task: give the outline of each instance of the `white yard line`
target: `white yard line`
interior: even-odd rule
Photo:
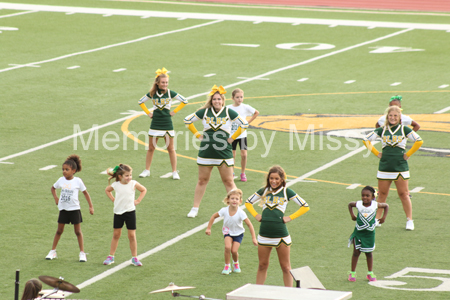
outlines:
[[[274,6],[270,5],[268,6],[243,4],[245,5],[233,4],[225,4],[215,3],[211,4],[205,3],[189,3],[166,1],[137,0],[106,0],[104,1],[123,2],[138,2],[164,4],[186,5],[193,6],[219,7],[249,9],[289,10],[307,11],[326,12],[356,13],[369,14],[403,15],[415,15],[438,16],[445,16],[450,17],[450,13],[424,12],[387,11],[383,10],[357,9],[349,9],[333,7],[331,8],[314,8],[291,6],[285,5],[281,6]]]
[[[56,61],[76,56],[91,53],[108,49],[133,43],[139,42],[156,37],[187,31],[192,29],[196,29],[202,27],[215,24],[222,21],[220,20],[216,20],[211,22],[210,22],[192,26],[166,32],[156,34],[147,36],[132,40],[114,44],[92,49],[65,55],[37,62],[19,65],[12,67],[4,69],[0,69],[0,73],[3,72],[10,71],[15,69],[19,69],[24,67],[37,66],[42,64]],[[0,7],[1,9],[1,2]]]
[[[335,25],[380,28],[407,28],[433,30],[450,30],[450,24],[414,23],[391,22],[350,20],[328,19],[299,18],[243,15],[216,14],[212,13],[196,13],[176,12],[141,10],[116,9],[102,8],[94,8],[63,6],[35,5],[31,4],[20,4],[0,2],[0,8],[23,10],[32,10],[52,12],[61,12],[66,13],[70,12],[91,14],[108,15],[130,16],[186,19],[211,20],[245,21],[261,23],[262,22],[277,23],[300,24],[323,25]]]
[[[130,118],[130,116],[127,116],[122,118],[94,127],[91,128],[65,137],[45,144],[17,153],[1,158],[0,157],[0,162],[12,159],[13,158],[34,152],[38,150],[43,149],[56,144],[75,138],[89,132],[97,130],[117,123],[122,122]]]
[[[447,107],[438,111],[434,112],[434,114],[440,114],[445,112],[450,111],[450,106],[448,107]]]

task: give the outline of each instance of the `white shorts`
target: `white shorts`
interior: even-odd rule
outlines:
[[[148,134],[150,137],[154,137],[161,138],[166,136],[167,135],[172,138],[176,135],[175,134],[174,130],[165,131],[163,130],[157,130],[149,129]]]
[[[228,167],[233,166],[234,166],[234,160],[233,158],[227,159],[213,159],[197,157],[197,164],[203,166],[221,166],[222,164],[226,164]]]
[[[399,179],[400,175],[404,180],[406,180],[410,179],[410,173],[409,171],[401,172],[388,172],[378,171],[377,174],[377,179],[384,180],[391,180],[395,181]]]
[[[274,247],[278,248],[282,243],[286,245],[286,246],[290,246],[292,243],[290,235],[280,238],[271,238],[263,237],[258,234],[257,240],[259,245],[263,246]]]

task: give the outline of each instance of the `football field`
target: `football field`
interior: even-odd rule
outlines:
[[[245,93],[244,101],[261,113],[250,125],[247,182],[235,181],[246,199],[263,185],[266,172],[273,165],[282,165],[288,176],[288,185],[308,202],[311,211],[287,225],[292,238],[291,263],[293,268],[309,266],[327,289],[353,292],[353,299],[448,299],[450,295],[450,273],[448,215],[450,196],[450,13],[377,11],[341,9],[305,9],[293,7],[153,1],[24,0],[0,2],[0,254],[0,299],[13,299],[15,271],[20,268],[20,295],[26,280],[43,275],[60,277],[79,287],[81,291],[66,298],[75,299],[170,299],[170,293],[147,294],[173,283],[179,286],[196,286],[183,294],[225,299],[227,293],[248,283],[255,283],[258,258],[248,230],[239,251],[242,274],[221,275],[224,247],[220,221],[213,226],[211,237],[204,234],[209,218],[222,207],[226,193],[218,172],[214,169],[197,217],[192,219],[185,217],[192,205],[198,174],[196,161],[199,144],[183,123],[183,118],[201,107],[213,84],[225,86],[229,105],[232,89],[241,88]],[[352,252],[346,245],[355,225],[348,212],[348,202],[360,200],[362,186],[377,186],[378,159],[364,148],[361,138],[371,130],[388,105],[390,96],[403,95],[402,112],[419,123],[424,146],[409,159],[411,174],[409,185],[412,197],[415,231],[405,231],[406,218],[393,183],[387,202],[390,208],[386,223],[377,229],[374,271],[379,281],[369,284],[365,277],[367,270],[365,255],[360,255],[356,282],[347,281]],[[169,88],[186,97],[190,103],[173,117],[180,181],[171,180],[169,157],[162,144],[155,154],[149,178],[137,177],[144,167],[150,120],[141,110],[137,102],[149,89],[157,70],[164,67],[170,71]],[[131,255],[125,229],[115,256],[116,264],[104,267],[112,236],[113,205],[104,192],[109,182],[104,170],[122,163],[134,168],[133,177],[149,191],[137,208],[138,255],[144,267],[136,268],[130,264]],[[51,186],[62,176],[61,165],[69,154],[79,154],[84,168],[79,174],[92,198],[95,213],[91,216],[84,196],[80,194],[85,250],[88,254],[86,263],[78,262],[79,249],[72,225],[66,227],[57,248],[58,260],[45,260],[57,228],[58,211],[50,191]],[[266,285],[284,285],[276,254],[273,250]],[[296,204],[290,203],[286,213],[297,211]],[[260,225],[247,213],[257,232]],[[239,174],[240,160],[239,153],[235,164]]]

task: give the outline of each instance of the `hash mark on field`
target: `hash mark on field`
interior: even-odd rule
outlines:
[[[211,77],[217,75],[214,73],[210,73],[212,74],[207,74],[203,76],[205,77]]]
[[[296,183],[300,182],[305,183],[317,183],[317,181],[311,180],[307,180],[303,179],[303,180],[296,181]],[[297,179],[286,179],[286,182],[288,182],[296,180]]]
[[[361,185],[358,183],[353,184],[349,185],[346,189],[355,189],[359,187]]]
[[[347,84],[350,84],[355,82],[357,80],[349,80],[343,83]]]
[[[268,78],[255,78],[255,80],[271,80]],[[254,78],[244,77],[236,77],[239,79],[246,79],[244,80],[248,79],[252,79]]]
[[[75,14],[75,12],[67,12],[66,15],[71,15]]]
[[[184,20],[185,20],[187,19],[183,17],[181,18],[176,19],[181,21]]]
[[[449,86],[448,84],[445,84],[438,87],[439,88],[445,88]]]
[[[103,17],[109,17],[113,15],[111,14],[107,14],[103,15]]]
[[[169,178],[173,176],[173,172],[169,172],[159,177],[164,179],[166,178]],[[179,170],[176,171],[179,172]]]
[[[301,82],[308,80],[310,78],[302,78],[296,81]]]
[[[54,168],[58,166],[56,165],[48,165],[48,166],[38,169],[41,170],[49,170]]]
[[[253,24],[259,24],[263,22],[261,21],[257,21],[253,22]]]
[[[39,65],[29,64],[22,64],[24,65],[20,64],[9,64],[10,66],[19,67],[34,67],[38,68],[40,67]]]
[[[336,24],[332,24],[334,25],[329,25],[330,28],[333,28],[339,26]]]
[[[295,23],[293,23],[292,26],[297,26],[302,24],[299,22]]]
[[[144,19],[151,18],[151,16],[142,16],[141,19]]]
[[[67,67],[67,69],[73,69],[80,68],[80,66],[70,66],[72,67]]]
[[[417,187],[411,190],[410,189],[410,193],[417,193],[424,189],[426,187]]]
[[[126,68],[122,68],[118,69],[112,71],[114,72],[121,72],[126,70]]]
[[[255,48],[261,46],[258,44],[222,44],[220,45],[231,46],[246,47],[253,47]]]
[[[396,83],[392,83],[391,86],[397,86],[401,84],[401,82],[394,82]]]
[[[0,163],[5,164],[15,164],[12,162],[0,162]]]
[[[377,27],[373,26],[369,26],[371,27],[367,27],[367,29],[375,29]]]

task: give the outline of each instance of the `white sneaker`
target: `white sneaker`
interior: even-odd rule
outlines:
[[[79,261],[81,262],[85,262],[87,261],[86,254],[85,252],[80,252],[79,257]]]
[[[50,251],[46,257],[45,259],[50,260],[57,258],[57,255],[56,250],[50,250]]]
[[[145,170],[138,176],[142,178],[145,177],[149,177],[150,175],[150,170]]]
[[[176,180],[180,180],[180,177],[177,171],[173,171],[175,172],[172,172],[173,179]]]
[[[382,224],[379,223],[379,219],[375,219],[375,226],[377,227],[381,227]]]
[[[195,218],[197,216],[198,212],[198,208],[193,207],[188,214],[187,217],[191,218]]]
[[[408,217],[407,219],[406,226],[406,230],[410,230],[410,231],[414,230],[414,223],[412,219],[411,221]]]

